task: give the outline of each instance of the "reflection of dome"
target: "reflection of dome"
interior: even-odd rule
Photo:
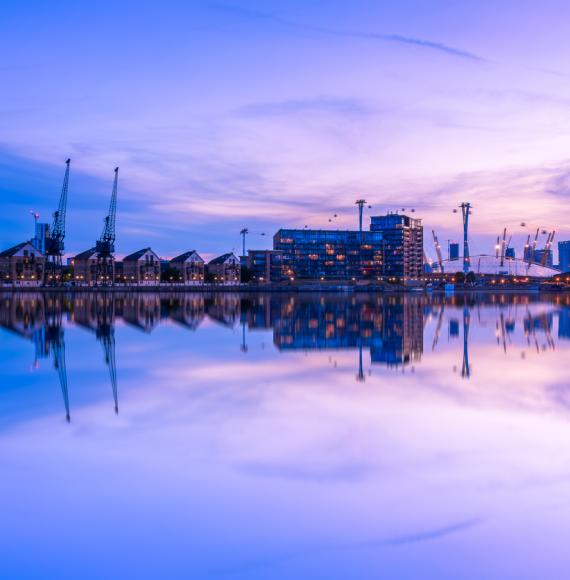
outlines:
[[[500,263],[501,259],[490,255],[475,255],[470,257],[471,266],[471,270],[476,273],[496,275],[529,276],[529,277],[548,278],[560,274],[559,270],[537,264],[531,264],[529,268],[528,262],[521,259],[504,259],[503,266]],[[453,273],[463,271],[463,258],[456,260],[444,260],[443,265],[446,273]]]

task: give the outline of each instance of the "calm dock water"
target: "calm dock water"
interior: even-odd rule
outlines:
[[[509,294],[460,295],[276,294],[25,293],[0,294],[0,459],[2,467],[0,576],[7,578],[288,578],[333,579],[388,578],[453,579],[566,577],[570,558],[562,540],[570,530],[570,297]]]

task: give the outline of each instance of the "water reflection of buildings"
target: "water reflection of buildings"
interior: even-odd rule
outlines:
[[[522,336],[527,347],[537,353],[555,349],[554,331],[556,318],[558,318],[558,337],[563,339],[568,331],[568,322],[570,314],[570,297],[550,299],[546,296],[541,296],[539,301],[527,295],[498,296],[492,295],[485,297],[470,297],[454,298],[451,302],[453,309],[449,315],[448,326],[448,340],[458,339],[462,334],[463,340],[463,355],[461,375],[465,378],[470,378],[472,370],[469,355],[470,334],[474,319],[483,329],[487,323],[481,320],[481,308],[485,307],[494,309],[496,315],[495,326],[496,343],[506,354],[514,350],[518,350],[522,345],[513,340],[518,323],[522,322],[521,327]],[[432,351],[438,345],[445,309],[451,305],[444,302],[431,310],[438,320],[433,342]],[[462,321],[456,312],[462,307]],[[524,360],[526,353],[523,349],[519,354]]]
[[[308,293],[283,294],[195,293],[85,293],[25,293],[0,295],[0,326],[33,343],[36,361],[51,358],[58,376],[68,420],[70,415],[65,354],[65,326],[72,323],[91,332],[102,348],[104,363],[108,369],[115,411],[118,412],[117,374],[115,356],[115,325],[118,320],[134,330],[150,333],[161,323],[170,321],[192,333],[206,320],[228,328],[240,326],[239,345],[243,352],[249,352],[248,334],[259,330],[272,331],[274,346],[281,352],[336,350],[353,350],[357,381],[362,379],[376,364],[392,369],[411,366],[423,357],[425,327],[433,321],[432,352],[441,346],[440,336],[446,327],[448,342],[456,341],[461,351],[455,368],[465,379],[471,376],[470,342],[477,333],[489,327],[489,313],[495,313],[492,321],[497,345],[506,353],[513,351],[525,358],[522,346],[539,353],[554,348],[556,332],[559,339],[570,339],[570,296],[538,301],[528,296],[488,296],[473,298],[464,296],[375,294],[323,295]]]
[[[34,344],[35,355],[34,366],[37,367],[40,359],[52,358],[54,367],[57,372],[64,404],[66,420],[70,422],[70,414],[65,351],[65,344],[63,322],[64,305],[62,295],[46,297],[42,294],[32,294],[26,293],[21,295],[6,295],[0,301],[0,326],[30,341]]]
[[[409,364],[420,359],[423,352],[424,306],[420,300],[413,297],[395,296],[370,298],[337,296],[333,297],[313,297],[309,295],[297,295],[277,303],[278,311],[273,315],[274,343],[281,350],[346,349],[370,349],[371,363],[380,363],[392,367]]]
[[[105,293],[101,294],[96,294],[91,300],[80,297],[74,304],[73,315],[73,321],[80,326],[95,333],[96,339],[101,343],[104,355],[104,360],[109,372],[112,393],[113,397],[115,414],[118,414],[119,409],[118,404],[118,392],[115,353],[115,336],[114,332],[115,302],[110,294]]]
[[[558,337],[561,339],[566,339],[570,340],[570,309],[565,309],[559,312],[559,318]]]

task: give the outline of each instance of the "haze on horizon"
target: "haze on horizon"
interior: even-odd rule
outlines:
[[[570,41],[567,31],[570,6],[562,0],[451,1],[295,0],[188,2],[177,0],[98,3],[32,0],[4,5],[0,31],[0,170],[1,248],[5,248],[32,236],[31,208],[49,222],[57,203],[66,157],[72,158],[66,249],[70,254],[89,248],[99,236],[110,193],[113,167],[121,166],[117,250],[122,255],[149,245],[165,257],[194,247],[206,256],[240,248],[239,230],[245,226],[267,237],[250,236],[248,247],[267,247],[278,227],[357,227],[356,198],[365,197],[373,206],[371,214],[412,206],[426,227],[426,249],[432,254],[428,233],[435,227],[441,241],[460,238],[460,218],[451,211],[463,200],[473,203],[473,252],[491,252],[497,234],[507,225],[519,247],[532,228],[558,229],[557,240],[570,238],[568,203],[570,188]]]

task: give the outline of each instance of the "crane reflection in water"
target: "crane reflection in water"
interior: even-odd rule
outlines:
[[[415,370],[425,356],[434,356],[444,349],[459,358],[453,369],[464,379],[469,379],[477,369],[477,361],[470,360],[470,344],[474,336],[485,336],[492,331],[494,344],[507,356],[513,354],[524,359],[530,351],[540,354],[556,348],[556,327],[558,340],[570,339],[570,297],[562,295],[540,298],[530,295],[505,294],[465,295],[331,294],[298,293],[294,294],[178,293],[77,292],[73,293],[41,292],[4,293],[0,299],[0,326],[32,342],[35,347],[35,365],[42,359],[51,358],[58,377],[67,421],[71,420],[69,390],[65,350],[66,326],[75,326],[89,331],[102,346],[103,361],[108,370],[115,414],[119,412],[115,335],[115,324],[119,321],[136,330],[150,334],[161,324],[172,323],[182,331],[197,332],[207,320],[223,332],[236,330],[236,346],[245,356],[250,354],[249,333],[259,331],[270,333],[275,350],[284,353],[329,351],[329,363],[336,369],[339,352],[354,352],[354,378],[361,383],[379,368],[382,372]],[[428,335],[432,351],[424,353],[424,339]],[[447,327],[447,341],[440,336]]]

